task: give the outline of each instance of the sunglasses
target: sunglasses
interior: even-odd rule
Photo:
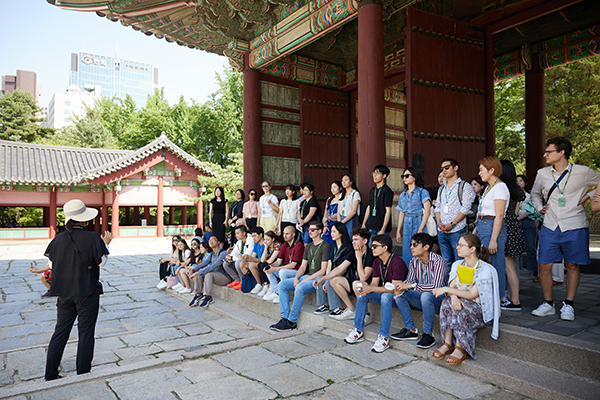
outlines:
[[[419,242],[413,242],[409,245],[414,248],[418,247],[421,243]]]
[[[308,232],[314,232],[319,230],[321,229],[313,228],[308,228]]]
[[[268,185],[262,185],[263,188],[268,187],[270,186]]]
[[[372,250],[374,250],[378,248],[379,247],[384,247],[380,244],[372,244],[371,247]]]
[[[449,169],[450,168],[456,166],[452,164],[450,164],[445,166],[444,166],[440,168],[440,171],[444,171]]]
[[[256,196],[256,193],[249,193],[249,196]]]
[[[411,177],[413,175],[407,174],[403,175],[402,174],[402,178],[407,179]]]

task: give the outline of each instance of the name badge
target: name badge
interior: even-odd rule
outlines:
[[[372,216],[376,216],[376,208],[373,208],[372,215]]]
[[[449,211],[449,207],[448,205],[444,205],[443,211],[446,215]]]
[[[565,198],[562,196],[558,198],[558,206],[561,207],[565,207]]]

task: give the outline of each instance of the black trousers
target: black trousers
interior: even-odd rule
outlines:
[[[48,380],[57,379],[59,367],[71,330],[76,318],[78,319],[78,346],[76,362],[76,366],[77,374],[90,373],[94,350],[94,338],[95,330],[99,309],[99,293],[97,288],[92,295],[85,297],[59,297],[57,303],[57,321],[54,333],[52,337],[49,345],[46,364],[45,379]]]

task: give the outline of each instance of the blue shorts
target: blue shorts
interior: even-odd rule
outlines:
[[[538,264],[560,263],[564,260],[570,263],[581,265],[588,265],[591,263],[589,249],[589,228],[584,228],[562,232],[559,226],[553,232],[548,227],[543,226],[539,233],[539,245]]]

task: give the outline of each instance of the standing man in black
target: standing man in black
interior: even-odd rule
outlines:
[[[57,323],[48,348],[45,376],[46,381],[61,378],[58,374],[60,362],[74,322],[78,318],[78,347],[76,363],[77,374],[90,373],[94,349],[94,335],[96,322],[98,317],[100,288],[99,283],[100,267],[106,264],[109,244],[113,236],[107,231],[102,238],[98,233],[84,229],[96,216],[99,210],[86,207],[82,201],[74,199],[64,204],[65,224],[66,231],[56,236],[50,243],[45,252],[45,256],[49,258],[53,266],[52,284],[50,290],[52,296],[58,296],[57,307]]]
[[[392,228],[391,221],[391,211],[394,193],[391,189],[385,182],[390,173],[389,167],[383,165],[378,165],[374,167],[372,174],[375,187],[371,188],[369,196],[369,201],[362,224],[362,229],[368,229],[371,234],[371,238],[369,242],[369,246],[371,245],[373,236],[384,234],[389,235]]]

